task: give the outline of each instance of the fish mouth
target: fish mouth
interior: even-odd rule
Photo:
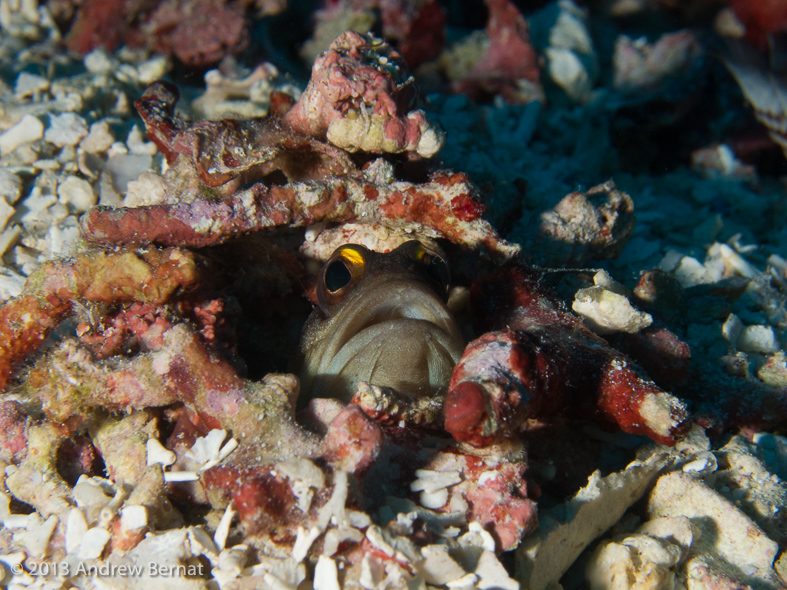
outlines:
[[[316,354],[312,397],[332,397],[349,402],[359,382],[363,381],[417,396],[443,393],[447,387],[452,369],[462,354],[464,343],[455,321],[444,303],[427,285],[386,281],[365,292],[357,301],[350,301],[331,321],[332,336],[325,341]]]

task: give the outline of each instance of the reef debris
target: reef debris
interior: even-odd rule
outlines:
[[[536,53],[530,41],[527,22],[511,0],[486,0],[489,15],[483,39],[479,42],[471,37],[469,41],[472,47],[476,46],[480,53],[469,60],[456,60],[470,63],[464,68],[451,67],[448,71],[453,92],[463,93],[478,101],[499,95],[513,105],[545,100],[540,81],[540,70]],[[454,52],[467,52],[462,46],[450,49],[445,59],[455,61]]]
[[[357,94],[363,100],[379,100],[380,115],[370,114],[381,126],[383,144],[391,139],[386,130],[394,126],[404,142],[392,150],[417,149],[423,139],[438,150],[436,131],[423,127],[423,113],[414,110],[401,115],[395,88],[403,83],[402,96],[409,96],[409,83],[395,82],[398,70],[363,64],[360,48],[382,54],[392,50],[370,37],[347,33],[325,54],[332,59],[321,69],[316,69],[308,90],[282,119],[275,117],[245,121],[202,122],[189,126],[174,116],[177,89],[165,83],[154,83],[137,103],[150,137],[170,161],[159,203],[132,208],[93,207],[81,220],[82,234],[90,243],[112,245],[149,244],[199,247],[219,243],[242,234],[280,226],[300,227],[323,222],[378,224],[400,232],[415,232],[428,237],[443,237],[471,248],[482,248],[496,258],[512,258],[520,251],[517,245],[506,243],[481,216],[485,208],[465,175],[446,171],[434,171],[427,182],[417,183],[396,180],[392,165],[381,158],[358,170],[346,151],[314,137],[331,134],[333,124],[346,119]],[[331,79],[323,83],[326,68],[342,78],[359,68],[366,85],[349,94]],[[264,177],[279,170],[292,182],[283,185],[267,183]],[[339,142],[347,149],[362,148],[373,152],[391,150],[385,145],[373,146]],[[359,136],[367,137],[366,129],[358,129]],[[358,103],[360,110],[371,108]]]
[[[600,421],[616,423],[624,432],[643,434],[662,444],[672,445],[686,434],[691,424],[685,405],[644,376],[630,360],[588,329],[577,317],[563,311],[549,293],[540,285],[536,271],[508,265],[496,273],[477,280],[473,287],[472,298],[479,333],[484,334],[470,343],[454,371],[445,402],[445,427],[457,440],[481,447],[516,436],[527,418],[545,417],[563,410],[574,416],[592,417]]]
[[[100,252],[85,252],[70,260],[48,262],[37,269],[28,279],[21,295],[0,307],[0,377],[0,388],[4,388],[14,366],[35,350],[53,329],[72,311],[75,304],[80,301],[114,303],[135,301],[157,305],[165,304],[176,291],[193,286],[199,278],[197,258],[193,253],[175,248],[138,251]]]

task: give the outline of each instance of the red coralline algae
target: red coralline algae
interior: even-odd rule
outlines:
[[[140,0],[86,0],[82,5],[66,37],[66,44],[71,50],[84,54],[101,47],[111,51],[124,43],[135,47],[146,46],[165,55],[174,55],[187,66],[202,67],[217,63],[225,56],[239,53],[248,43],[248,25],[245,15],[246,5],[242,2],[229,3],[224,0],[169,0],[157,6]]]
[[[438,55],[445,43],[445,26],[446,18],[445,9],[435,0],[401,2],[401,0],[382,2],[382,30],[386,38],[394,39],[397,46],[409,68],[415,68]],[[415,10],[403,10],[401,4],[405,4],[405,8],[415,7]]]
[[[445,403],[445,428],[459,441],[482,447],[516,436],[527,418],[543,418],[564,410],[570,415],[615,423],[626,432],[646,435],[663,444],[673,444],[687,432],[690,422],[683,404],[641,375],[628,359],[586,328],[576,317],[560,309],[531,272],[521,268],[508,267],[498,273],[479,280],[473,286],[473,306],[480,324],[492,331],[471,342],[454,371]]]
[[[471,518],[490,531],[500,549],[504,551],[514,549],[523,537],[537,527],[537,512],[535,503],[527,497],[527,489],[523,479],[527,464],[523,462],[507,462],[493,469],[479,473],[475,481],[476,487],[468,492],[466,498],[470,508]]]
[[[323,453],[325,458],[347,472],[360,474],[366,471],[378,456],[382,446],[384,436],[380,427],[374,422],[357,406],[350,404],[335,417],[329,427],[323,442]]]
[[[489,44],[485,52],[476,62],[469,73],[461,80],[455,81],[452,85],[453,91],[463,93],[475,99],[482,99],[500,95],[509,102],[515,104],[543,99],[543,94],[539,84],[540,72],[536,53],[530,42],[527,22],[511,0],[486,0],[489,11],[489,17],[486,28]]]
[[[30,276],[21,295],[0,307],[0,390],[5,388],[12,368],[40,345],[47,336],[66,316],[72,310],[75,300],[110,303],[138,301],[162,306],[176,291],[194,285],[198,279],[197,263],[194,254],[176,249],[150,249],[145,251],[95,252],[86,252],[69,261],[53,261],[44,264]]]
[[[278,528],[282,528],[288,514],[292,516],[293,509],[296,499],[285,478],[277,474],[274,465],[241,468],[221,465],[207,470],[203,477],[202,482],[213,504],[219,506],[232,503],[249,533],[270,532]]]
[[[130,24],[139,13],[145,4],[143,0],[85,0],[80,9],[65,39],[68,48],[81,54],[85,54],[99,47],[112,51],[120,45],[130,32]]]
[[[315,62],[309,84],[300,99],[284,117],[285,123],[301,134],[318,138],[326,138],[333,144],[350,151],[388,152],[393,153],[413,151],[424,157],[432,157],[443,144],[443,137],[428,121],[422,111],[414,110],[415,88],[413,79],[407,71],[400,54],[386,43],[369,35],[346,32],[333,41],[327,51],[320,55]]]
[[[186,65],[200,67],[219,62],[222,57],[239,53],[248,44],[248,32],[243,3],[229,3],[224,0],[170,0],[161,4],[149,16],[144,28],[146,33],[152,34],[152,47],[162,54],[173,54]]]

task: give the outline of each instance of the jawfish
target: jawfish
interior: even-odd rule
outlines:
[[[445,394],[453,368],[463,353],[464,344],[460,331],[446,303],[450,279],[448,266],[440,255],[416,241],[408,241],[389,253],[377,253],[359,245],[343,245],[335,251],[320,272],[317,288],[318,305],[307,321],[301,338],[299,355],[300,363],[299,376],[304,399],[330,397],[348,404],[361,380],[414,396]]]

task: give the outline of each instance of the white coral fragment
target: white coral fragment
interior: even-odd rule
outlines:
[[[200,465],[200,472],[204,471],[218,464],[236,449],[239,443],[236,439],[232,438],[222,445],[228,433],[225,430],[213,429],[206,436],[197,438],[194,444],[190,450],[186,452],[186,457],[190,458]]]
[[[341,590],[338,580],[338,572],[336,562],[329,557],[321,555],[318,559],[315,569],[314,576],[314,590]]]
[[[281,462],[276,465],[276,470],[290,480],[290,489],[297,499],[297,505],[300,510],[305,513],[309,508],[316,489],[317,490],[323,488],[325,483],[323,472],[314,463],[307,459],[294,457],[285,461]]]
[[[447,545],[427,545],[420,550],[425,560],[419,566],[419,573],[423,576],[427,583],[437,585],[444,585],[463,577],[468,573],[450,556]]]
[[[433,492],[446,488],[459,483],[462,481],[459,471],[437,471],[422,469],[418,469],[415,473],[417,479],[410,484],[411,491],[416,492],[420,491]]]
[[[222,516],[214,534],[213,541],[215,543],[215,547],[220,551],[225,548],[231,524],[236,512],[230,503],[225,510],[224,514]]]
[[[28,555],[35,557],[40,559],[46,555],[50,540],[59,521],[58,517],[53,515],[43,522],[36,512],[30,515],[27,526],[21,531],[14,535],[14,540],[24,546],[27,550]]]
[[[172,465],[176,460],[176,454],[173,452],[167,449],[155,438],[150,437],[146,442],[147,460],[147,465],[150,466],[156,464],[160,464],[164,467]]]
[[[625,296],[599,286],[577,290],[572,307],[574,311],[581,315],[588,326],[597,333],[602,335],[620,332],[633,334],[650,325],[653,320],[652,316],[633,307]]]
[[[82,510],[78,508],[72,508],[69,512],[66,524],[66,532],[65,536],[66,552],[71,555],[77,551],[82,541],[84,535],[88,529],[88,524]]]
[[[82,559],[96,559],[100,557],[111,535],[106,529],[96,527],[87,530],[83,537],[76,555]]]

